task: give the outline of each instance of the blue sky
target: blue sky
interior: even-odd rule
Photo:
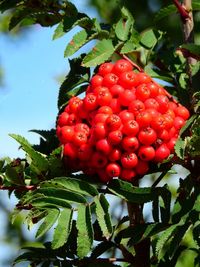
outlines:
[[[32,129],[42,129],[46,130],[54,127],[57,114],[57,99],[59,87],[56,77],[63,74],[67,74],[68,70],[68,61],[64,56],[64,51],[67,44],[76,30],[57,40],[52,41],[52,37],[55,27],[51,28],[43,28],[37,25],[20,38],[10,38],[0,35],[0,65],[3,66],[5,75],[4,78],[5,84],[3,88],[0,88],[0,157],[8,156],[12,158],[25,156],[23,151],[18,149],[19,145],[7,134],[12,133],[19,134],[27,138],[31,144],[39,142],[39,136],[28,131]],[[3,222],[6,222],[4,213],[0,210],[0,219],[1,223],[0,232],[0,267],[4,258],[13,255],[18,254],[17,247],[13,244],[12,248],[1,241],[5,235],[5,226]],[[88,14],[93,17],[97,17],[97,15],[91,7],[86,6],[87,1],[75,0],[71,2],[76,3],[80,11]],[[7,207],[12,210],[15,201],[7,199],[7,193],[0,191],[0,198],[5,202]],[[27,236],[26,226],[24,226],[24,230]],[[30,232],[29,236],[34,233]],[[9,267],[10,265],[3,267]]]
[[[23,37],[18,39],[9,39],[4,36],[0,36],[0,60],[5,72],[5,84],[4,88],[0,88],[0,157],[6,156],[15,157],[23,157],[23,152],[18,150],[18,144],[7,135],[10,133],[14,133],[22,135],[28,139],[32,143],[37,143],[39,139],[38,135],[28,132],[30,129],[49,129],[54,127],[57,110],[57,100],[59,85],[55,77],[68,72],[68,62],[64,56],[64,50],[68,42],[71,38],[76,29],[58,40],[52,41],[52,37],[55,27],[51,28],[44,28],[36,26]],[[86,7],[87,1],[71,1],[75,2],[81,12],[85,12],[93,17],[96,16],[95,11],[90,7]]]

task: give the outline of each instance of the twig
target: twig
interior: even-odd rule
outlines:
[[[121,54],[120,52],[116,51],[116,55],[117,54],[121,57],[125,59],[129,62],[140,72],[144,72],[144,70],[129,58],[125,55]]]
[[[180,15],[183,22],[185,22],[189,17],[190,19],[190,15],[188,11],[189,10],[186,10],[185,6],[181,4],[178,0],[173,0],[173,2],[177,9]]]
[[[0,190],[6,190],[13,191],[15,190],[23,192],[24,191],[32,191],[38,188],[38,187],[34,185],[29,185],[31,186],[0,186]]]

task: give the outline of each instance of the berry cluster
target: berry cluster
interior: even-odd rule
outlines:
[[[57,123],[57,135],[62,145],[64,145],[64,154],[70,167],[74,170],[81,170],[87,174],[97,174],[99,178],[102,182],[106,182],[115,177],[130,181],[147,173],[149,169],[149,163],[159,163],[168,158],[173,151],[175,142],[181,128],[189,117],[189,112],[185,107],[177,103],[165,89],[153,81],[147,74],[133,70],[132,64],[128,61],[124,59],[119,59],[115,64],[110,62],[102,64],[99,68],[97,73],[93,76],[88,87],[84,98],[72,97],[62,113],[59,115]]]

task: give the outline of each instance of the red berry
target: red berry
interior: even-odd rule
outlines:
[[[102,153],[98,152],[94,152],[94,154],[92,156],[91,165],[95,168],[103,168],[107,163],[107,158]]]
[[[143,144],[145,145],[149,145],[153,144],[156,140],[157,139],[157,135],[154,129],[153,129],[149,127],[148,127],[146,128],[145,128],[139,131],[138,136],[139,141]]]
[[[136,89],[136,93],[135,91],[136,98],[144,102],[146,100],[150,97],[150,91],[148,87],[147,88],[146,84],[143,84],[139,85]]]
[[[139,158],[144,161],[150,161],[154,159],[155,155],[155,149],[151,146],[141,146],[138,152]]]
[[[59,137],[61,143],[64,144],[69,142],[73,139],[74,133],[74,128],[71,126],[64,126],[60,128]]]
[[[108,62],[104,63],[101,65],[100,66],[98,72],[98,74],[104,76],[112,71],[114,65],[111,63],[109,62],[107,63]]]
[[[131,63],[128,61],[124,59],[120,59],[116,61],[113,68],[113,72],[118,75],[119,75],[124,72],[128,72],[132,70],[132,68],[133,68]]]
[[[118,77],[118,76],[113,73],[109,73],[105,75],[103,79],[103,86],[105,86],[109,88],[116,84],[117,84],[119,78]]]
[[[120,130],[117,130],[109,132],[108,137],[108,142],[112,145],[117,145],[121,143],[123,136],[122,132]]]
[[[103,79],[103,77],[97,74],[95,75],[94,75],[90,81],[91,86],[94,88],[102,85]]]
[[[127,135],[136,136],[136,135],[139,131],[139,124],[134,120],[130,120],[125,123],[124,124],[122,130],[123,133]]]
[[[124,150],[130,152],[134,152],[138,149],[139,145],[138,139],[136,137],[132,136],[127,136],[123,138],[122,142],[122,146]]]
[[[96,142],[96,147],[97,151],[98,151],[106,155],[108,155],[111,151],[112,148],[107,139],[103,138],[105,139],[101,139]]]
[[[58,118],[57,125],[59,125],[61,127],[67,125],[69,116],[69,114],[70,113],[64,112],[60,114]]]
[[[111,131],[119,129],[122,123],[121,124],[121,120],[120,117],[114,114],[113,114],[109,116],[108,117],[105,122],[106,128],[107,129],[109,130],[107,131]]]
[[[160,148],[157,148],[155,152],[155,156],[154,160],[157,162],[161,162],[167,158],[168,158],[169,154],[170,156],[170,151],[166,144],[163,144],[158,147]]]
[[[138,163],[138,159],[136,154],[132,152],[124,152],[126,153],[122,154],[121,161],[122,166],[125,168],[130,169],[134,168],[137,164]]]
[[[142,160],[138,160],[137,166],[135,168],[136,173],[140,175],[143,175],[147,173],[149,169],[149,167],[148,162]]]
[[[122,168],[120,176],[120,178],[126,181],[132,181],[136,175],[136,172],[132,169],[128,169]]]
[[[111,163],[107,165],[106,169],[106,173],[107,173],[109,177],[119,177],[121,170],[121,166],[120,168],[119,164],[115,163]]]
[[[134,115],[137,115],[141,112],[145,110],[145,106],[143,102],[139,100],[135,99],[137,100],[134,100],[130,103],[128,108],[131,113],[132,111]]]
[[[86,95],[83,101],[84,106],[85,110],[90,111],[91,111],[97,108],[98,104],[97,103],[97,97],[92,93],[90,93]]]

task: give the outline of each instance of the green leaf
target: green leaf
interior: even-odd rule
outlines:
[[[176,230],[173,232],[173,236],[171,242],[170,240],[170,244],[169,248],[168,253],[171,259],[173,257],[179,246],[190,225],[191,224],[185,223],[187,224],[177,226]]]
[[[131,202],[140,204],[152,201],[153,199],[154,201],[155,196],[158,195],[160,189],[159,188],[155,188],[147,187],[143,188],[135,187],[130,183],[117,179],[113,179],[108,185],[108,190],[110,191],[121,198]]]
[[[92,185],[85,181],[79,180],[74,178],[62,177],[57,177],[59,178],[55,178],[50,181],[46,182],[44,182],[44,186],[45,184],[50,185],[55,185],[63,187],[68,190],[74,192],[88,196],[94,196],[98,195],[98,192],[96,188]]]
[[[83,258],[84,257],[90,252],[93,241],[93,229],[91,219],[91,215],[90,206],[80,205],[79,204],[78,211],[77,224],[76,224],[78,232],[77,245],[77,254],[79,258]]]
[[[114,53],[115,49],[112,43],[112,40],[108,39],[104,39],[100,41],[99,41],[95,47],[93,47],[92,51],[87,54],[84,58],[82,64],[83,66],[88,67],[96,66],[104,62],[109,59],[112,55]]]
[[[167,226],[165,225],[167,224],[159,223],[147,223],[143,224],[139,224],[134,226],[129,226],[126,228],[117,233],[115,240],[117,243],[121,243],[121,240],[129,238],[128,245],[129,246],[133,246],[138,243],[147,238],[149,238],[165,230]]]
[[[36,238],[39,238],[43,236],[55,223],[59,215],[60,211],[57,209],[50,209],[52,210],[48,210],[48,213],[44,220],[38,229],[36,233]]]
[[[57,249],[60,247],[61,247],[67,242],[69,234],[71,230],[72,220],[73,211],[69,209],[63,209],[60,213],[59,220],[58,218],[58,223],[55,229],[52,242],[52,247],[53,249]]]
[[[154,47],[156,45],[158,38],[157,38],[155,30],[151,29],[149,30],[148,30],[142,33],[140,41],[141,45],[148,49],[150,49]]]
[[[193,231],[193,236],[194,240],[200,248],[200,224],[198,221],[197,224],[194,226]]]
[[[72,95],[73,94],[69,93],[79,86],[83,85],[89,82],[90,70],[87,68],[81,66],[82,58],[83,57],[80,57],[75,59],[69,60],[70,67],[70,71],[66,77],[60,88],[59,92],[58,101],[58,108],[60,109],[64,107],[68,102]]]
[[[35,192],[43,194],[45,196],[49,196],[57,198],[64,199],[67,201],[75,203],[87,203],[86,199],[81,195],[73,192],[70,192],[69,190],[57,188],[55,186],[53,187],[47,187],[43,185],[41,185],[41,188],[40,188]]]
[[[65,36],[63,35],[67,32],[64,31],[64,25],[62,20],[58,25],[54,32],[53,37],[52,39],[55,40],[63,36]]]
[[[41,196],[36,198],[31,201],[32,206],[37,207],[35,208],[48,207],[46,208],[51,207],[56,208],[57,206],[57,208],[61,207],[62,208],[66,208],[71,209],[71,206],[68,201],[67,201],[63,199],[52,197],[45,197],[45,196],[43,197]]]
[[[153,78],[157,78],[161,80],[163,80],[167,82],[173,82],[173,77],[169,76],[169,73],[162,72],[158,73],[160,72],[157,70],[156,71],[154,70],[152,65],[150,64],[149,64],[145,66],[144,70],[147,74]]]
[[[124,54],[130,53],[134,51],[138,48],[140,39],[140,36],[138,32],[134,30],[131,35],[130,39],[125,42],[121,49],[121,53]]]
[[[121,17],[120,19],[117,23],[115,27],[115,32],[118,39],[122,41],[126,41],[127,40],[132,27],[134,22],[134,20],[131,13],[124,7],[123,7],[121,11]]]
[[[73,38],[69,43],[66,48],[64,53],[64,57],[68,57],[72,55],[82,47],[88,40],[88,33],[85,29],[81,31],[80,31],[73,36]]]
[[[192,7],[193,11],[197,11],[200,10],[200,4],[198,0],[196,1],[193,0],[192,3]]]
[[[93,250],[91,254],[91,258],[94,259],[98,258],[100,256],[108,250],[110,250],[114,245],[114,243],[110,241],[106,241],[108,240],[104,241],[98,244]]]
[[[185,140],[184,140],[181,138],[179,138],[176,142],[174,148],[177,155],[180,159],[184,159],[185,153],[186,144]]]
[[[9,9],[16,7],[16,5],[21,1],[17,0],[1,0],[0,3],[0,10],[3,12]]]
[[[10,136],[16,140],[21,146],[24,151],[29,155],[32,160],[31,165],[32,169],[38,174],[42,174],[46,172],[48,170],[49,164],[48,166],[48,161],[45,156],[44,156],[33,149],[27,140],[23,137],[19,135],[14,134],[10,134]]]
[[[187,50],[192,54],[198,56],[200,56],[200,45],[192,44],[193,43],[189,44],[184,44],[180,46],[181,50],[182,48]]]
[[[168,6],[161,9],[157,12],[154,19],[155,25],[158,23],[159,23],[160,20],[165,18],[170,15],[175,14],[177,11],[176,7],[174,6],[176,5],[170,4],[172,5],[168,5]]]
[[[161,234],[158,239],[156,245],[156,254],[158,258],[159,259],[160,259],[162,254],[162,250],[166,243],[169,239],[174,233],[176,230],[178,226],[178,224],[176,224],[171,226]]]
[[[198,135],[194,135],[193,133],[192,137],[188,138],[187,146],[187,150],[188,154],[192,157],[196,157],[200,156],[200,136]],[[187,141],[187,138],[186,139]]]
[[[193,115],[187,120],[185,125],[181,128],[179,135],[181,136],[191,125],[195,120],[197,117],[197,115],[195,114]]]
[[[98,195],[100,196],[96,196],[94,200],[96,205],[95,212],[96,212],[97,220],[101,229],[103,236],[109,239],[112,234],[113,228],[112,230],[112,225],[110,216],[109,211],[109,204],[106,199],[104,195],[102,194]]]

